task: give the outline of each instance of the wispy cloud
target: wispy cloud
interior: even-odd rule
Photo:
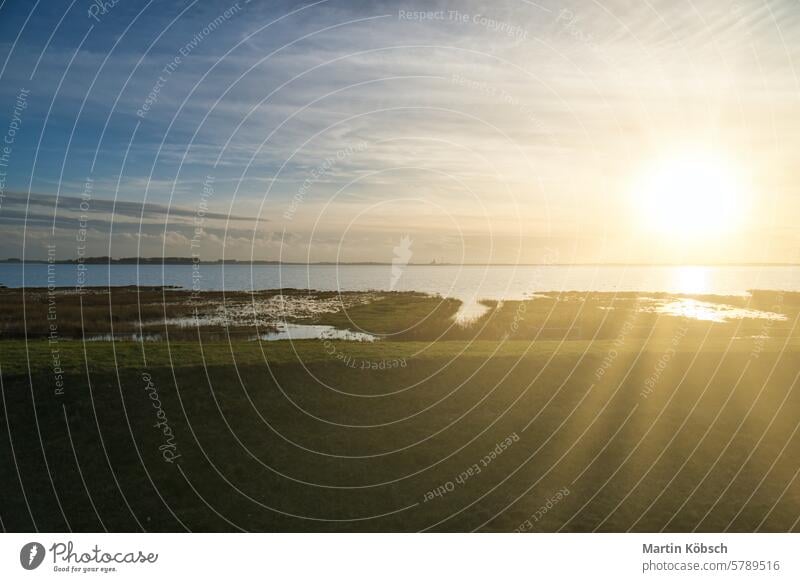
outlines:
[[[793,63],[800,51],[800,15],[791,2],[692,3],[611,1],[596,5],[579,2],[398,2],[242,3],[227,17],[220,19],[235,2],[210,2],[152,7],[136,18],[144,2],[121,2],[95,23],[79,8],[68,14],[49,47],[43,45],[66,6],[42,2],[16,46],[2,45],[0,59],[9,58],[0,91],[4,112],[20,86],[31,87],[32,95],[8,173],[7,189],[58,193],[67,207],[91,175],[106,200],[117,199],[116,214],[158,220],[170,208],[170,221],[180,221],[198,202],[203,181],[211,174],[216,184],[210,210],[218,217],[239,216],[296,237],[279,251],[300,253],[320,228],[329,236],[378,237],[373,226],[426,225],[427,235],[411,233],[423,261],[438,258],[424,250],[440,236],[513,237],[556,237],[562,241],[624,230],[623,211],[632,171],[662,149],[685,143],[707,143],[750,165],[758,195],[782,212],[757,217],[762,232],[798,217],[798,182],[792,156],[799,145],[800,114],[795,105],[799,85]],[[15,38],[29,6],[0,8],[2,38]],[[9,196],[0,208],[0,220],[20,220]],[[28,223],[45,225],[47,217],[36,208]],[[77,46],[90,26],[94,26],[80,50]],[[277,251],[272,242],[258,252]],[[367,252],[360,241],[352,253]]]

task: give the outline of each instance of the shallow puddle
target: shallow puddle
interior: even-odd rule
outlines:
[[[474,299],[461,299],[461,304],[457,312],[453,317],[457,324],[463,326],[468,326],[477,320],[482,316],[489,311],[490,307]]]
[[[266,341],[291,340],[316,339],[329,340],[338,340],[368,342],[372,342],[378,339],[378,337],[367,333],[348,330],[339,329],[326,325],[279,324],[278,323],[276,330],[258,335],[255,339]]]
[[[784,321],[788,318],[784,315],[777,313],[741,308],[725,304],[713,303],[687,298],[681,298],[651,306],[644,307],[642,311],[650,312],[698,320],[723,323],[730,320],[749,319],[760,319]]]
[[[145,342],[157,342],[163,339],[161,334],[155,333],[147,333],[143,334],[133,333],[127,333],[115,334],[108,333],[104,334],[98,334],[86,337],[84,341],[97,342],[124,341]]]

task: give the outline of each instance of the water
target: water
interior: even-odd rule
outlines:
[[[274,331],[261,334],[256,338],[265,341],[274,341],[288,339],[294,340],[311,339],[356,341],[363,342],[372,342],[379,338],[376,336],[362,332],[347,330],[337,329],[331,326],[323,325],[311,325],[279,323]]]
[[[515,300],[527,298],[538,292],[590,291],[609,292],[635,291],[680,294],[743,295],[753,289],[800,291],[800,268],[780,266],[506,266],[433,266],[411,265],[401,267],[399,279],[388,265],[84,265],[81,272],[77,265],[0,264],[0,283],[9,287],[42,287],[50,285],[72,287],[80,283],[84,286],[171,286],[194,290],[223,290],[240,291],[291,288],[325,291],[415,291],[459,299],[463,303],[456,317],[461,324],[473,321],[488,309],[479,300]]]
[[[662,314],[704,321],[723,323],[731,320],[744,319],[763,319],[777,321],[784,321],[788,319],[786,315],[772,312],[741,308],[723,304],[706,302],[688,298],[681,298],[664,302],[655,302],[655,306],[642,308],[642,311],[651,311]]]
[[[85,265],[83,286],[172,286],[201,290],[260,290],[282,288],[353,291],[380,290],[416,291],[456,298],[468,303],[474,303],[481,299],[512,300],[525,298],[536,292],[555,291],[633,291],[687,294],[743,295],[752,289],[800,291],[800,267],[766,266],[681,267],[663,266],[422,266],[410,265],[402,268],[400,278],[394,284],[390,265],[173,265]],[[51,275],[46,264],[0,264],[0,284],[10,287],[44,287],[48,285],[74,287],[79,282],[77,265],[53,265]]]
[[[370,343],[379,340],[378,336],[363,332],[336,328],[326,325],[289,324],[282,322],[276,322],[274,330],[254,336],[248,339],[255,340],[268,341],[291,340],[295,341],[308,339],[321,340],[330,340],[364,342]],[[159,333],[108,333],[84,336],[85,341],[96,342],[122,341],[143,342],[159,342],[164,340],[164,336]],[[227,336],[220,334],[220,339],[224,340]],[[197,321],[195,325],[203,326],[202,322]]]
[[[458,323],[468,325],[488,309],[480,300],[516,300],[529,298],[538,293],[575,291],[664,293],[690,295],[745,295],[752,289],[800,291],[800,267],[741,266],[711,267],[623,266],[406,266],[401,269],[399,280],[390,265],[142,265],[84,265],[82,272],[77,265],[0,264],[0,284],[10,287],[75,287],[79,282],[86,287],[129,286],[169,286],[201,291],[210,290],[246,291],[289,288],[325,291],[415,291],[459,299],[463,303],[455,317]],[[264,340],[333,339],[371,342],[377,337],[350,330],[340,330],[326,326],[281,323],[286,314],[301,315],[337,311],[345,298],[314,299],[278,296],[260,302],[255,312],[250,304],[237,308],[228,305],[199,319],[173,320],[172,324],[189,326],[228,325],[231,321],[270,326],[275,329],[254,338]],[[719,322],[742,318],[785,319],[781,314],[742,309],[733,306],[687,298],[654,299],[653,305],[645,308],[666,315]],[[132,341],[160,341],[160,336],[134,335]],[[91,338],[106,342],[110,337]]]

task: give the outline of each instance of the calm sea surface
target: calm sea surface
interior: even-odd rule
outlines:
[[[741,295],[752,289],[789,290],[800,291],[800,267],[750,266],[703,267],[639,266],[461,266],[303,265],[143,265],[86,265],[84,286],[168,285],[201,290],[259,290],[281,288],[354,291],[371,290],[411,290],[457,298],[470,302],[480,299],[520,299],[542,291],[635,291],[695,294]],[[0,284],[10,287],[76,286],[80,282],[77,265],[55,265],[50,275],[46,264],[0,264]]]

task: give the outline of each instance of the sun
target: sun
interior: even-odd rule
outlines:
[[[676,155],[666,156],[650,164],[636,182],[633,193],[638,210],[637,220],[651,233],[683,240],[694,240],[717,237],[735,230],[739,226],[742,215],[743,182],[735,166],[723,157],[706,152],[689,151]]]

